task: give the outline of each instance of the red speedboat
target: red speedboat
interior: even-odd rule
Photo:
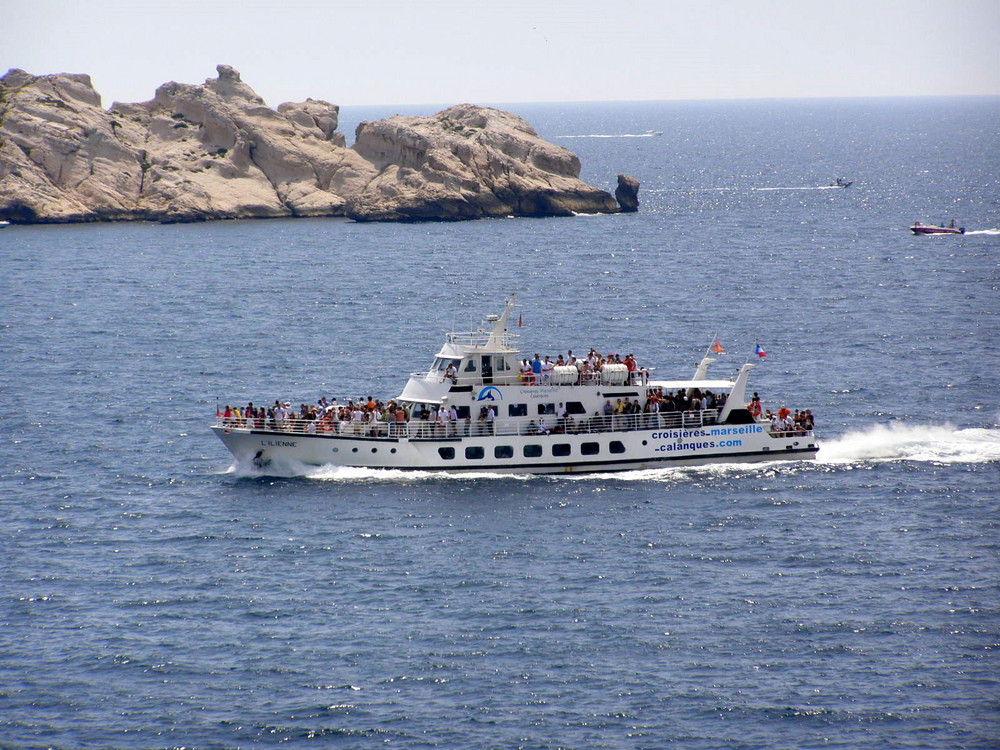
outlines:
[[[942,225],[930,225],[919,222],[915,222],[909,229],[915,234],[965,234],[965,227],[957,227],[954,218],[948,226]]]

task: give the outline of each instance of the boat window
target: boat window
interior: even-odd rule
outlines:
[[[624,453],[626,449],[624,445],[621,441],[611,441],[609,445],[609,449],[612,454],[619,454]]]
[[[470,406],[457,406],[456,409],[457,415],[459,419],[464,420],[470,416]]]
[[[523,445],[523,453],[524,457],[534,458],[535,457],[542,457],[542,445]]]
[[[478,369],[478,359],[474,357],[467,360],[464,368],[463,368],[465,372],[476,372]]]
[[[494,362],[493,367],[494,371],[506,371],[510,369],[504,357],[502,356],[494,356],[493,358]]]
[[[599,453],[600,449],[599,443],[595,442],[584,442],[581,446],[581,455],[595,455]]]
[[[520,417],[527,416],[528,414],[527,404],[508,404],[508,416],[513,417]]]
[[[435,371],[446,371],[449,365],[453,365],[457,369],[461,362],[460,359],[436,357],[432,369]]]
[[[570,444],[554,444],[552,447],[552,452],[553,456],[570,456],[571,448]]]
[[[505,459],[513,457],[513,446],[508,446],[501,445],[495,447],[494,452],[495,457],[499,459]]]
[[[568,401],[565,405],[568,414],[586,414],[587,412],[582,403],[583,402],[578,402]]]
[[[484,458],[484,448],[480,446],[470,446],[465,448],[465,455],[466,459],[480,459]]]
[[[547,404],[538,404],[538,414],[542,415],[551,414],[555,414],[555,404],[551,403]]]
[[[438,449],[439,454],[441,458],[446,460],[450,460],[455,458],[455,449],[452,447],[443,447]]]

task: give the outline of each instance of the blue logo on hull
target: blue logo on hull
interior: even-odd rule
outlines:
[[[495,401],[502,400],[502,393],[499,388],[492,386],[486,386],[478,393],[477,401]]]

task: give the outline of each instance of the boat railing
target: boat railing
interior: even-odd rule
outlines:
[[[470,347],[484,347],[489,345],[493,336],[492,332],[483,329],[472,332],[453,332],[447,333],[445,338],[447,343]],[[515,348],[518,335],[509,331],[505,330],[500,334],[498,341],[493,341],[504,348],[513,350]]]
[[[497,417],[492,420],[469,417],[455,421],[447,420],[413,419],[403,422],[288,419],[277,421],[265,419],[240,419],[217,417],[216,426],[234,430],[248,431],[255,430],[281,433],[355,437],[377,439],[393,438],[430,439],[443,439],[460,437],[604,433],[670,429],[689,430],[718,424],[718,409],[708,409],[699,411],[622,414],[567,415],[559,418],[554,414],[514,417]]]
[[[539,375],[508,371],[495,372],[486,378],[480,373],[469,374],[460,372],[453,377],[449,377],[442,371],[410,372],[410,377],[417,380],[429,380],[441,383],[450,381],[452,385],[463,386],[502,385],[509,386],[574,386],[578,385],[591,386],[603,385],[610,386],[626,386],[643,387],[649,383],[649,373],[645,370],[637,370],[627,374],[625,378],[609,378],[598,371],[578,373],[576,378],[567,382],[551,374],[544,374]]]

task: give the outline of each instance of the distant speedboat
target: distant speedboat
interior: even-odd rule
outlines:
[[[0,227],[4,227],[9,225],[10,223],[9,221],[5,220],[0,220]]]
[[[650,130],[646,131],[645,135],[650,136],[659,136],[663,135],[663,131],[659,131]]]
[[[910,228],[911,232],[918,235],[947,234],[965,234],[965,228],[956,226],[954,218],[948,226],[943,225],[932,225],[915,222]]]
[[[846,181],[841,178],[837,178],[835,182],[830,185],[830,187],[842,188],[846,188],[853,184],[853,181]]]

